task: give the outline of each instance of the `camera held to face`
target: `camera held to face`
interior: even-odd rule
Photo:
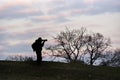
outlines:
[[[42,40],[45,41],[47,41],[47,39]]]

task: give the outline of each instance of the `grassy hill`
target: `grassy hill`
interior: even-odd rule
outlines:
[[[86,65],[85,64],[77,63],[69,63],[65,64],[67,63],[50,62],[44,62],[40,65],[38,65],[34,62],[16,62],[4,61],[0,61],[0,80],[120,80],[120,68],[110,67],[99,66],[95,67]]]

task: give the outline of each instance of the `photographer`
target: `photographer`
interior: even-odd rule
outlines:
[[[40,37],[32,44],[32,48],[34,52],[35,50],[37,58],[37,63],[39,63],[39,65],[42,61],[42,54],[41,51],[42,53],[42,48],[44,45],[45,41],[47,41],[47,39],[44,39],[44,40]]]

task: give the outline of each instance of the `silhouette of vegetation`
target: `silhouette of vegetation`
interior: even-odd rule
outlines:
[[[89,64],[92,65],[93,65],[93,64],[100,56],[107,48],[110,44],[110,39],[105,38],[102,34],[98,33],[89,34],[86,29],[87,28],[83,28],[83,27],[79,30],[69,30],[67,27],[66,30],[61,32],[55,37],[54,38],[58,44],[54,46],[49,46],[47,49],[51,51],[53,54],[53,56],[62,57],[63,57],[69,62],[74,62],[79,61],[82,59],[80,58],[84,58],[85,55],[89,55],[90,56],[89,59]]]
[[[101,59],[102,57],[102,63],[99,65],[109,66],[120,67],[120,49],[117,49],[113,52],[109,52],[103,55],[102,55]]]
[[[54,46],[51,46],[47,48],[49,51],[50,49],[53,54],[53,56],[55,56],[59,57],[59,56],[64,58],[69,62],[73,62],[78,61],[80,57],[80,53],[82,53],[82,49],[84,46],[85,45],[84,38],[86,31],[86,29],[84,28],[79,29],[81,30],[70,30],[67,28],[66,27],[66,31],[59,32],[61,33],[59,34],[55,37],[54,38],[58,44]]]
[[[98,33],[92,33],[94,34],[90,34],[86,35],[86,40],[85,38],[86,46],[85,54],[88,54],[90,56],[90,60],[89,61],[90,65],[94,65],[93,64],[102,54],[107,48],[109,45],[110,47],[110,41],[111,43],[110,39],[104,38],[104,36],[102,34]]]
[[[41,50],[42,52],[42,48],[44,45],[45,41],[47,41],[47,39],[44,39],[44,40],[40,37],[36,40],[35,41],[32,45],[33,52],[34,50],[36,53],[37,58],[37,62],[39,65],[42,61],[42,55]]]
[[[16,55],[14,56],[8,56],[6,59],[6,61],[34,61],[35,59],[35,57],[22,56],[20,55]]]

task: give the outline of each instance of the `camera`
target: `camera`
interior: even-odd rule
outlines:
[[[42,40],[45,41],[47,41],[47,39]]]

